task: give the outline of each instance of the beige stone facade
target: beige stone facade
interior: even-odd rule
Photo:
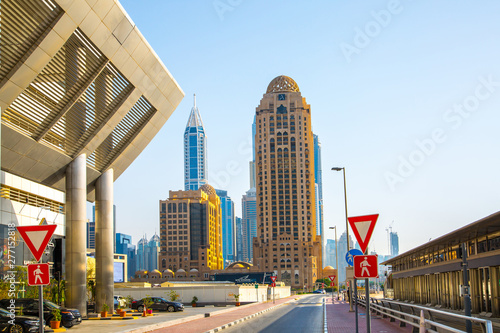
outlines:
[[[208,278],[209,270],[223,269],[222,244],[222,230],[220,200],[215,191],[210,185],[204,185],[195,191],[170,191],[168,200],[160,201],[160,249],[159,262],[162,273],[169,270],[179,277],[184,271],[188,278],[190,273],[199,272],[201,279]]]
[[[305,99],[301,95],[298,85],[289,77],[279,76],[271,82],[256,111],[256,133],[255,142],[257,197],[257,237],[253,240],[254,264],[262,271],[274,271],[280,281],[297,288],[312,289],[317,278],[320,278],[322,263],[321,237],[316,234],[316,222],[314,176],[314,157],[313,134],[311,128],[311,110]]]

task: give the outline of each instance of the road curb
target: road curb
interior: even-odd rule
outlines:
[[[170,327],[175,325],[180,324],[199,319],[206,318],[205,314],[199,314],[197,315],[193,315],[185,318],[181,318],[164,322],[149,325],[139,328],[124,330],[117,333],[143,333],[152,331],[157,329]],[[231,307],[233,308],[228,308],[215,311],[210,313],[210,316],[213,316],[227,312],[233,311],[239,309],[239,307]],[[253,304],[243,305],[246,307],[252,307],[261,303],[251,303]]]
[[[272,307],[247,316],[231,322],[220,326],[211,330],[204,332],[205,333],[214,333],[226,328],[230,327],[259,315],[277,308],[292,301],[296,300],[299,298],[294,298],[292,299]]]

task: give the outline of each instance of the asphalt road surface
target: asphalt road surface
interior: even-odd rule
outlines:
[[[296,301],[290,302],[270,311],[226,329],[224,329],[224,333],[237,332],[245,333],[264,332],[270,333],[281,332],[294,333],[298,332],[317,333],[323,333],[323,299],[326,295],[308,295]]]

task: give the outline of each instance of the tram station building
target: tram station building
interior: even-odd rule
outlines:
[[[1,182],[0,199],[1,203],[0,244],[3,253],[6,248],[9,229],[13,226],[37,225],[43,217],[50,224],[58,224],[52,250],[60,258],[43,258],[44,262],[62,263],[59,268],[51,264],[52,273],[56,270],[67,280],[66,305],[86,315],[86,202],[95,202],[96,236],[96,306],[113,301],[113,183],[137,157],[155,136],[182,100],[185,94],[117,0],[2,0],[0,10],[1,27],[0,34]],[[26,248],[18,238],[16,244],[16,265],[25,265],[31,258]]]
[[[458,310],[464,310],[464,298],[461,294],[461,285],[464,285],[463,272],[463,255],[462,244],[465,244],[470,291],[472,313],[496,317],[500,317],[500,212],[493,214],[440,237],[386,261],[380,264],[392,266],[392,272],[386,282],[386,297],[445,309]]]

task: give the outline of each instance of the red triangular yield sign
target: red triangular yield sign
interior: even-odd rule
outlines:
[[[24,226],[20,226],[16,228],[23,239],[33,255],[38,262],[43,254],[57,226],[58,225],[52,224],[54,225],[44,225]]]
[[[334,281],[336,277],[335,275],[330,275],[329,278],[331,281]]]
[[[365,253],[367,247],[373,232],[376,222],[378,218],[379,214],[374,214],[372,215],[361,216],[353,217],[348,217],[349,223],[360,246],[361,252]]]
[[[277,276],[272,276],[270,277],[273,282],[275,282],[277,278]]]

